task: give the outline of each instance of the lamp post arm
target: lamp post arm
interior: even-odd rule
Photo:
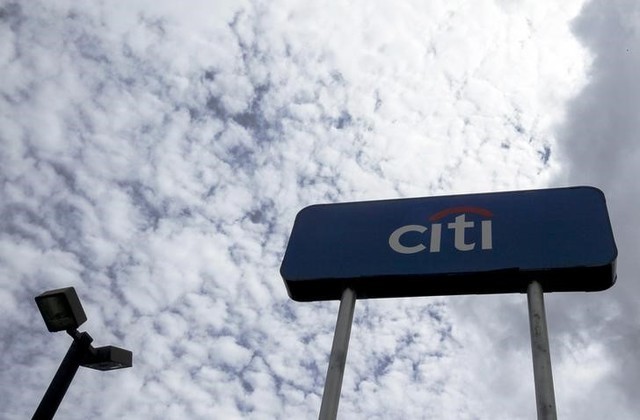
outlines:
[[[52,420],[81,363],[85,356],[92,348],[91,343],[93,340],[89,334],[85,332],[80,333],[77,330],[68,332],[74,339],[70,347],[60,365],[31,420]]]

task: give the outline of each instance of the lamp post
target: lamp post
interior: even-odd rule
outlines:
[[[36,303],[48,329],[51,332],[66,331],[73,339],[72,343],[60,365],[53,379],[34,414],[31,420],[49,420],[53,418],[61,402],[79,367],[82,366],[103,371],[124,368],[132,366],[132,351],[110,346],[95,348],[91,345],[92,337],[86,332],[80,332],[76,329],[87,319],[74,287],[69,287],[45,292],[35,298]]]

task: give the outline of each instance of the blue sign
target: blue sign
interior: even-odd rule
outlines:
[[[560,291],[597,291],[611,287],[615,281],[615,262],[617,253],[603,193],[592,186],[538,190],[317,205],[304,208],[297,215],[280,271],[291,299],[302,301],[340,299],[343,290],[348,287],[354,289],[358,298],[393,297],[525,292],[532,279],[540,282],[545,292]]]

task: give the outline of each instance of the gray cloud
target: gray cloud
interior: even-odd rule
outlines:
[[[584,298],[562,300],[560,304],[572,307],[571,315],[558,313],[557,316],[574,324],[579,323],[590,327],[581,333],[570,331],[569,322],[563,323],[561,332],[571,348],[566,352],[580,355],[593,371],[603,370],[604,381],[593,385],[604,397],[598,397],[598,412],[604,414],[613,406],[626,407],[623,415],[631,416],[640,410],[637,385],[639,367],[635,351],[640,339],[636,275],[640,267],[633,253],[638,246],[638,231],[633,226],[633,212],[638,207],[640,192],[635,177],[640,149],[637,139],[640,117],[638,105],[640,90],[637,80],[640,62],[636,46],[640,41],[637,29],[637,19],[640,13],[637,3],[629,1],[604,2],[590,1],[573,24],[574,31],[593,56],[589,74],[589,82],[576,98],[569,103],[569,113],[561,132],[562,151],[566,169],[563,180],[575,184],[591,184],[600,187],[606,194],[619,250],[618,265],[618,282],[611,291]]]

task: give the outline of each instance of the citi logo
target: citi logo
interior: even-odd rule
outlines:
[[[485,220],[480,220],[480,242],[479,246],[481,250],[493,250],[492,235],[492,222],[490,218],[494,215],[490,211],[482,208],[465,206],[445,209],[432,215],[428,220],[433,223],[428,227],[421,225],[407,225],[400,227],[391,233],[388,240],[389,245],[393,251],[403,254],[412,254],[424,251],[428,248],[423,239],[424,233],[430,230],[428,249],[430,253],[440,253],[443,234],[443,225],[441,221],[451,215],[457,215],[452,222],[446,223],[446,227],[453,236],[453,245],[457,251],[471,251],[476,249],[477,243],[469,240],[467,233],[470,230],[477,230],[476,222],[467,219],[467,214],[474,214],[482,216]],[[414,231],[419,234],[406,235]],[[473,236],[478,238],[477,233]]]

